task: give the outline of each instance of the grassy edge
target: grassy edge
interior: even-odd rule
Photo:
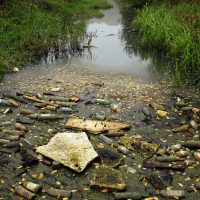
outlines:
[[[142,45],[145,45],[154,48],[165,49],[171,56],[175,58],[175,63],[173,67],[173,73],[172,78],[177,85],[183,84],[185,82],[189,82],[197,85],[200,81],[199,79],[200,69],[199,65],[200,61],[200,52],[199,48],[200,44],[200,38],[199,34],[194,34],[200,27],[197,21],[200,19],[198,11],[196,4],[189,4],[183,3],[171,6],[169,6],[163,3],[158,4],[148,5],[141,9],[134,20],[134,25],[138,26],[140,31]],[[186,17],[190,19],[192,16],[193,20],[196,15],[198,14],[196,22],[190,23],[186,22]],[[181,17],[173,15],[175,13],[182,13]],[[190,15],[188,16],[189,11],[191,11]],[[188,11],[186,16],[185,11]]]
[[[2,20],[0,22],[0,32],[1,36],[0,41],[0,76],[7,72],[12,71],[14,67],[19,67],[23,65],[32,58],[33,58],[37,55],[47,51],[50,47],[58,45],[62,41],[66,41],[69,34],[76,34],[77,36],[83,33],[85,29],[85,25],[84,20],[93,17],[102,17],[103,15],[100,11],[100,9],[107,9],[112,6],[105,0],[75,0],[77,1],[53,0],[18,0],[17,2],[13,0],[9,0],[5,3],[0,5],[0,15]]]

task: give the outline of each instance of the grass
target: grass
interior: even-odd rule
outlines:
[[[173,3],[169,1],[166,3],[159,3],[145,6],[140,10],[138,14],[134,20],[134,24],[138,26],[140,31],[142,44],[153,48],[157,48],[162,50],[166,50],[174,59],[174,63],[173,70],[174,68],[173,78],[178,84],[188,80],[192,83],[197,84],[196,82],[199,81],[200,71],[200,7],[199,3],[192,2],[188,3],[187,0],[177,1]]]
[[[0,74],[4,73],[22,65],[37,54],[39,55],[47,51],[50,47],[58,45],[62,41],[66,41],[69,34],[75,34],[77,36],[83,33],[85,29],[85,25],[84,20],[93,17],[101,17],[102,13],[98,9],[103,9],[110,8],[110,5],[104,0],[16,0],[8,0],[0,2],[0,43]]]

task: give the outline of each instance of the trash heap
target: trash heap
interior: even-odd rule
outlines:
[[[200,148],[199,128],[200,124],[200,108],[189,105],[179,98],[169,107],[153,102],[140,108],[142,126],[149,124],[159,124],[161,128],[168,124],[172,128],[165,131],[171,139],[162,143],[158,139],[157,141],[136,132],[136,128],[132,129],[133,125],[118,119],[109,119],[106,112],[118,113],[124,112],[117,103],[107,99],[85,99],[77,95],[67,97],[50,93],[37,94],[18,92],[4,92],[0,99],[0,109],[1,113],[0,126],[0,167],[5,176],[0,177],[0,199],[7,199],[13,197],[18,200],[18,195],[26,199],[55,199],[81,199],[80,194],[87,192],[86,196],[95,193],[99,199],[153,199],[172,198],[176,199],[200,196],[200,176],[199,172]],[[102,108],[101,112],[93,113],[86,117],[80,117],[79,112],[88,112],[88,106]]]

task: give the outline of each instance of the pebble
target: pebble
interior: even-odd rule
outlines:
[[[185,157],[189,156],[189,152],[184,150],[181,150],[177,152],[176,153],[177,156],[182,158]]]
[[[173,145],[169,148],[175,152],[179,151],[182,147],[182,145],[180,144],[177,144]]]
[[[194,152],[194,156],[197,161],[200,161],[200,152]]]

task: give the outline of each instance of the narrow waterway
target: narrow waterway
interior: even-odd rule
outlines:
[[[108,0],[109,3],[113,5],[113,8],[102,11],[105,17],[98,19],[93,19],[88,21],[87,26],[87,35],[80,39],[81,51],[71,53],[68,51],[66,55],[51,49],[47,55],[41,59],[41,61],[35,65],[31,64],[18,72],[19,73],[9,74],[5,76],[4,81],[8,86],[13,87],[19,82],[36,79],[42,76],[46,76],[47,78],[56,73],[57,70],[63,68],[67,70],[67,66],[75,66],[81,68],[89,68],[96,71],[97,73],[106,72],[110,72],[116,74],[124,74],[132,75],[137,80],[141,82],[148,83],[153,82],[158,79],[158,75],[153,69],[152,62],[153,58],[141,56],[142,54],[138,53],[137,50],[133,51],[129,51],[132,45],[132,39],[129,45],[129,39],[123,37],[127,35],[126,23],[124,23],[123,17],[120,11],[120,6],[118,2],[114,0]],[[91,48],[84,48],[83,46],[88,44],[88,41],[90,41]]]

